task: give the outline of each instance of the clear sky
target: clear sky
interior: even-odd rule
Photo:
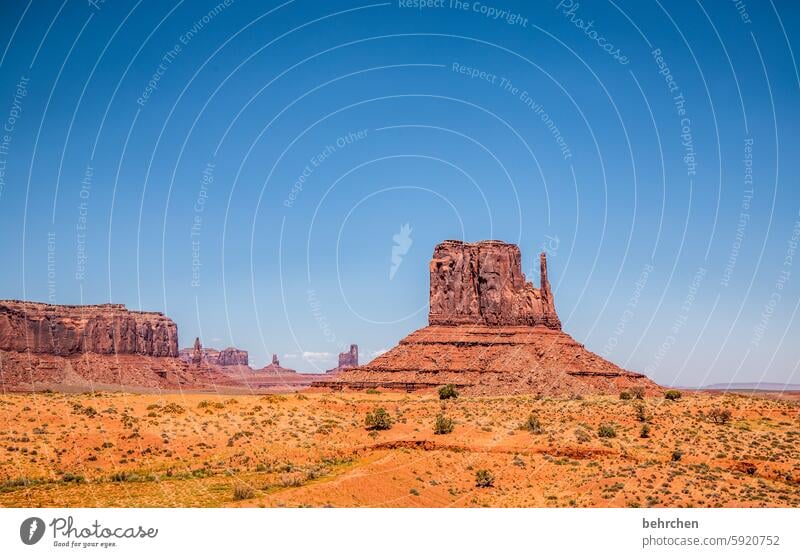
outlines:
[[[794,49],[800,42],[800,10],[794,1],[423,2],[315,1],[260,2],[26,1],[0,3],[0,236],[4,241],[0,296],[69,304],[115,302],[137,309],[164,311],[178,323],[182,347],[199,335],[207,346],[247,348],[255,365],[263,365],[276,352],[285,366],[312,372],[334,366],[336,353],[357,342],[364,362],[427,322],[428,260],[436,243],[446,239],[500,239],[521,245],[525,272],[537,284],[537,253],[546,249],[557,308],[566,331],[594,351],[665,384],[689,385],[758,380],[798,383],[800,270],[793,248],[800,235],[799,80]]]

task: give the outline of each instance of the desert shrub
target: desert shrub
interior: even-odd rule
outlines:
[[[386,430],[390,429],[392,425],[392,421],[387,411],[384,408],[380,407],[371,412],[367,413],[365,420],[366,430]]]
[[[366,394],[380,394],[380,391],[376,389],[372,388],[365,390]]]
[[[136,474],[131,472],[120,471],[112,474],[110,478],[111,482],[131,482],[138,481],[139,478]]]
[[[489,470],[485,469],[480,469],[476,471],[476,487],[483,488],[493,487],[495,478],[493,474]]]
[[[727,424],[731,419],[731,411],[727,409],[717,408],[719,407],[710,409],[707,415],[708,419],[714,423],[722,425]]]
[[[574,432],[576,438],[579,443],[585,443],[590,441],[591,437],[589,433],[584,429],[578,426]]]
[[[680,391],[674,390],[667,390],[664,395],[666,400],[676,401],[680,399],[682,397],[682,393]]]
[[[444,386],[439,389],[439,397],[441,400],[454,399],[458,397],[458,393],[454,385],[450,384]]]
[[[636,416],[638,421],[643,422],[648,421],[648,418],[646,408],[644,404],[636,404]]]
[[[649,438],[650,436],[650,432],[651,428],[648,424],[644,424],[641,428],[640,433],[640,438]]]
[[[543,432],[543,428],[541,424],[540,420],[536,414],[531,413],[528,417],[524,424],[522,425],[522,429],[526,430],[534,434],[539,434]]]
[[[631,388],[631,393],[634,398],[639,400],[643,399],[645,395],[645,391],[644,387],[638,386],[636,386]]]
[[[170,414],[183,414],[187,410],[180,405],[176,403],[172,402],[162,407],[162,412]]]
[[[452,432],[454,428],[454,423],[452,419],[447,417],[443,414],[439,414],[436,418],[434,425],[434,433],[438,435],[443,434],[448,434]]]
[[[683,451],[679,449],[675,449],[672,453],[671,458],[674,462],[680,461],[684,453]]]
[[[73,482],[71,483],[76,483],[80,484],[85,482],[85,478],[83,475],[71,473],[68,472],[63,475],[62,480],[63,482],[68,483]]]
[[[613,424],[601,424],[598,429],[598,436],[602,438],[613,438],[617,436],[616,430]]]
[[[233,497],[235,501],[244,500],[254,498],[255,494],[254,490],[250,486],[242,485],[238,485],[234,488]]]
[[[628,391],[621,391],[619,397],[622,400],[629,400],[631,399],[633,395]]]

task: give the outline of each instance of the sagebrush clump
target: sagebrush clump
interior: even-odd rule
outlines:
[[[365,425],[367,430],[387,430],[391,428],[392,424],[391,418],[386,410],[382,407],[379,407],[372,412],[367,413],[365,420]]]

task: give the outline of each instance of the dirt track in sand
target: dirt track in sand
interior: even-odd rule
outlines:
[[[0,506],[602,506],[765,506],[800,507],[800,404],[795,400],[778,400],[740,395],[686,394],[677,403],[654,397],[639,401],[599,395],[576,400],[526,397],[461,398],[441,403],[434,394],[360,393],[345,392],[256,396],[170,395],[111,393],[89,394],[24,394],[0,396]],[[395,422],[388,431],[372,432],[364,428],[364,415],[382,405]],[[455,420],[453,433],[435,436],[432,425],[440,412]],[[730,422],[721,426],[706,417],[713,408],[730,410]],[[494,477],[493,487],[476,487],[476,472],[486,468]],[[519,428],[532,413],[539,419],[543,432],[536,434]],[[602,423],[611,426],[617,436],[605,438],[597,434]],[[642,425],[649,426],[649,437],[641,438]],[[639,405],[643,405],[645,422],[640,421]]]

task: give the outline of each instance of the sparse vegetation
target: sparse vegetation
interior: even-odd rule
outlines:
[[[604,438],[616,438],[617,434],[615,426],[612,424],[602,424],[598,427],[598,431],[597,433],[599,437]]]
[[[412,504],[469,506],[686,507],[800,507],[800,491],[795,490],[800,473],[800,425],[796,398],[780,399],[733,394],[685,394],[679,401],[617,400],[617,396],[586,395],[582,398],[546,396],[460,397],[455,403],[412,393],[381,391],[380,397],[346,392],[304,393],[305,399],[291,395],[127,394],[49,394],[45,405],[33,398],[46,395],[0,394],[0,422],[7,424],[0,434],[0,507],[41,506],[59,500],[70,506],[91,504],[101,506],[217,506],[249,504],[235,496],[236,487],[252,486],[254,500],[265,507],[383,505],[389,492],[407,496]],[[393,431],[365,430],[366,413],[374,414],[371,423],[390,423]],[[457,425],[451,434],[436,433],[437,415]],[[478,487],[478,469],[491,473],[494,488]],[[370,481],[317,481],[363,477]],[[647,421],[640,421],[640,406],[646,408]],[[617,437],[605,437],[610,426]],[[415,488],[420,499],[407,495]],[[467,476],[452,477],[457,469]]]
[[[434,434],[438,435],[447,434],[451,433],[454,428],[454,423],[452,419],[447,417],[443,414],[439,414],[436,418],[434,425]]]
[[[365,425],[367,430],[375,431],[382,430],[389,430],[392,426],[392,420],[387,411],[382,407],[378,407],[374,411],[367,414],[365,420]]]
[[[633,395],[629,391],[625,390],[627,391],[621,391],[618,397],[622,400],[628,400],[632,399]]]
[[[531,433],[536,434],[542,434],[543,430],[540,419],[535,413],[530,413],[526,421],[522,424],[521,429],[527,430]]]
[[[667,390],[664,395],[666,400],[675,401],[679,400],[682,396],[681,392],[677,390]]]
[[[475,478],[475,483],[476,487],[482,488],[486,488],[493,487],[494,485],[495,478],[492,472],[486,469],[480,469],[476,471]]]
[[[238,501],[250,499],[255,497],[255,493],[253,489],[249,486],[245,485],[237,485],[234,489],[233,496],[234,500]]]
[[[725,408],[715,407],[708,411],[707,418],[712,422],[720,425],[724,425],[730,422],[732,415],[731,411]]]
[[[449,384],[440,388],[438,392],[440,400],[456,399],[459,395],[454,385]]]

